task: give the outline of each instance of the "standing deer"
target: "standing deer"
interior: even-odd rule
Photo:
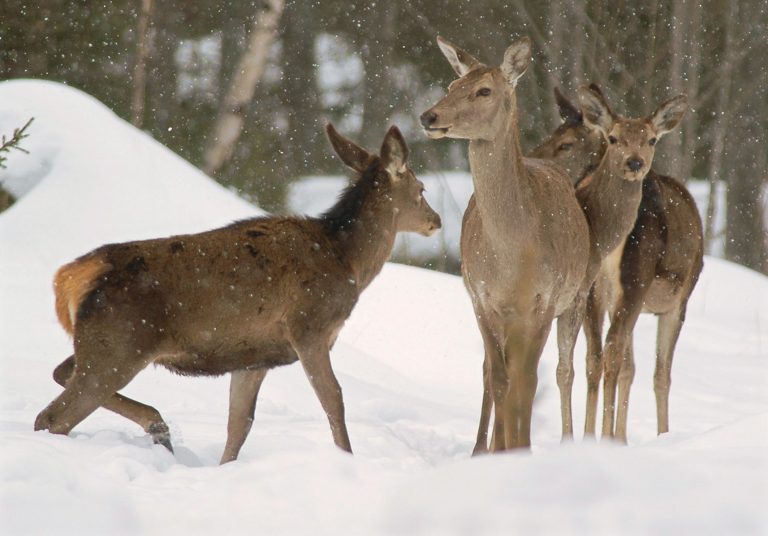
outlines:
[[[269,368],[300,361],[327,415],[336,446],[352,452],[344,418],[343,396],[330,364],[329,351],[362,292],[379,272],[392,249],[397,231],[411,231],[428,236],[441,226],[440,219],[423,197],[423,186],[407,165],[408,150],[400,131],[393,125],[386,134],[378,157],[344,138],[329,124],[326,129],[330,142],[341,160],[357,174],[334,207],[318,218],[278,217],[253,218],[204,233],[103,246],[62,267],[55,276],[56,309],[60,322],[74,338],[74,354],[57,367],[53,377],[66,389],[37,416],[34,429],[65,434],[101,405],[141,425],[156,441],[171,449],[168,428],[157,410],[116,393],[151,362],[183,375],[219,375],[232,372],[227,440],[221,464],[235,459],[251,427],[259,388]]]
[[[531,40],[523,38],[506,49],[501,67],[488,68],[466,52],[438,37],[438,45],[460,78],[451,83],[446,96],[419,117],[429,138],[451,137],[469,140],[469,159],[475,192],[464,215],[461,238],[462,276],[473,304],[485,348],[483,405],[474,453],[487,451],[487,430],[492,399],[494,412],[493,451],[530,446],[532,406],[537,384],[537,366],[553,320],[558,317],[559,366],[558,371],[564,437],[571,434],[570,384],[573,378],[572,354],[591,281],[588,276],[589,232],[585,217],[577,202],[568,178],[561,168],[546,161],[523,158],[519,139],[515,86],[528,67],[531,56]]]
[[[595,432],[599,382],[602,374],[602,326],[606,311],[610,314],[611,322],[605,351],[613,359],[623,357],[619,372],[619,397],[615,436],[626,443],[629,389],[634,375],[634,360],[632,348],[632,334],[639,312],[656,314],[658,319],[656,368],[654,382],[657,410],[657,430],[660,435],[669,430],[668,405],[674,348],[685,317],[686,306],[703,266],[703,245],[701,220],[693,198],[684,186],[672,177],[661,175],[650,169],[643,182],[641,197],[636,219],[610,275],[603,273],[596,283],[588,303],[586,330],[588,345],[588,391],[585,433],[594,436]],[[589,176],[600,164],[608,148],[604,136],[585,122],[585,115],[555,89],[555,96],[563,122],[552,135],[532,152],[532,156],[552,159],[565,167],[582,198],[590,191],[578,186],[581,179]],[[665,130],[673,129],[674,116],[683,112],[669,109],[670,114]],[[596,94],[602,94],[597,86],[591,87]],[[603,432],[612,435],[608,425]]]

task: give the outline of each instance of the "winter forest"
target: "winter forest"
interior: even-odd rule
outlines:
[[[558,87],[573,100],[579,85],[598,82],[619,112],[632,117],[649,114],[656,102],[686,92],[691,107],[681,127],[659,145],[654,169],[682,179],[706,182],[705,249],[766,273],[766,201],[768,120],[765,113],[768,46],[765,39],[768,14],[763,1],[677,0],[620,2],[561,0],[547,2],[484,0],[439,2],[418,0],[377,2],[323,1],[205,2],[137,0],[90,2],[7,0],[0,7],[0,78],[43,78],[64,82],[87,92],[237,193],[271,211],[286,211],[290,184],[306,176],[338,173],[324,140],[323,124],[330,120],[372,147],[389,124],[398,123],[412,146],[416,169],[435,171],[468,168],[462,142],[431,143],[421,134],[416,111],[426,109],[453,79],[434,40],[438,34],[488,62],[496,62],[513,38],[527,34],[533,41],[533,67],[518,92],[524,150],[532,148],[560,123],[552,90]],[[455,264],[426,263],[454,271]],[[221,128],[234,130],[230,136],[217,135]]]
[[[764,0],[230,0],[0,0],[0,535],[361,535],[768,535],[768,3]]]

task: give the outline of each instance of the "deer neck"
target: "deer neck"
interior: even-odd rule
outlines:
[[[642,180],[634,181],[625,180],[619,172],[608,165],[606,156],[598,168],[584,179],[577,189],[576,194],[589,223],[592,247],[599,255],[602,260],[621,245],[634,226],[642,196]]]
[[[491,139],[471,139],[469,145],[469,159],[477,207],[487,233],[494,235],[502,239],[509,236],[510,232],[524,232],[531,224],[531,214],[527,214],[524,207],[529,206],[528,202],[531,194],[527,180],[527,172],[524,164],[513,98],[510,111],[505,113],[506,119]]]
[[[363,203],[357,216],[342,228],[335,232],[332,237],[341,258],[351,271],[350,283],[356,285],[360,291],[367,287],[373,279],[381,270],[392,251],[396,235],[396,224],[397,212],[391,202],[369,199]]]

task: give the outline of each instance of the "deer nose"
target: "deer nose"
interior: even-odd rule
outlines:
[[[420,122],[424,128],[428,128],[437,120],[437,114],[433,111],[429,110],[425,112],[420,116]]]
[[[640,158],[631,158],[626,161],[627,166],[631,171],[635,172],[639,170],[643,167],[644,163],[644,161]]]

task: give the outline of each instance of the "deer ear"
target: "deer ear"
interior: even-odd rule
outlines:
[[[383,141],[380,153],[381,160],[384,166],[393,178],[397,177],[397,172],[401,172],[404,168],[408,157],[408,149],[404,138],[398,127],[393,125],[388,131]]]
[[[588,88],[602,97],[605,102],[606,100],[605,96],[601,88],[598,84],[597,84],[593,82],[589,84]]]
[[[326,132],[329,140],[336,153],[345,165],[356,171],[361,173],[366,169],[371,156],[366,150],[339,134],[331,123],[326,124]]]
[[[615,120],[615,116],[608,105],[600,91],[596,91],[589,87],[583,86],[578,91],[579,100],[584,121],[587,126],[594,130],[599,130],[606,138],[611,129]]]
[[[555,99],[558,107],[560,116],[566,124],[573,125],[580,125],[583,121],[583,117],[581,111],[575,106],[560,92],[559,88],[555,87],[554,90]]]
[[[447,41],[438,36],[437,41],[439,47],[446,58],[458,76],[462,77],[473,69],[484,66],[478,60],[468,53],[456,47]]]
[[[530,63],[532,50],[531,39],[526,36],[512,44],[505,52],[503,61],[501,65],[501,71],[509,83],[515,87],[517,81],[526,71]]]
[[[688,100],[686,95],[682,94],[672,98],[661,105],[659,107],[649,119],[659,137],[674,129],[678,124],[685,114],[688,108]]]

